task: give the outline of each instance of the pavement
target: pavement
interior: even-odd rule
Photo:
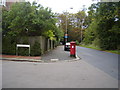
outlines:
[[[41,60],[40,61],[41,57],[41,56],[34,57],[32,56],[23,56],[9,55],[0,55],[1,58],[0,59],[3,60],[16,61],[23,61],[36,62],[40,62]]]
[[[70,57],[70,52],[68,51],[64,51],[64,49],[63,44],[62,46],[58,46],[54,49],[47,52],[43,55],[41,56],[33,56],[35,57],[31,56],[23,56],[9,55],[0,55],[1,58],[0,59],[3,60],[16,61],[20,61],[35,62],[50,62],[65,61],[75,61],[80,59],[76,54],[76,58],[72,57]]]
[[[71,61],[74,60],[72,61],[76,60],[80,60],[80,56],[79,58],[76,54],[76,58],[72,57],[70,57],[70,51],[64,51],[64,46],[62,45],[60,46],[59,46],[56,48],[48,52],[41,56],[41,59],[46,61],[50,60],[51,61]]]

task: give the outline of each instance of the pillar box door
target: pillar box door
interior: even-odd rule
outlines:
[[[76,57],[76,43],[74,42],[70,42],[70,56],[72,57]]]

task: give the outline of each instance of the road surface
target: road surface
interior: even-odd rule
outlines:
[[[77,46],[77,55],[83,59],[81,60],[83,60],[88,63],[103,71],[108,74],[117,79],[118,79],[118,54],[115,54],[102,51],[92,49],[88,48],[82,47]]]
[[[77,51],[78,55],[83,59],[77,61],[67,62],[63,60],[63,61],[54,62],[46,63],[25,62],[21,62],[7,61],[3,60],[2,63],[2,87],[5,88],[118,88],[118,80],[116,79],[117,75],[117,55],[115,54],[108,53],[91,49],[81,47],[77,47]],[[63,51],[63,47],[62,46],[60,48],[55,49],[59,49],[61,48]]]
[[[19,62],[7,61],[3,61],[2,68],[3,66],[2,73],[2,87],[5,88],[117,88],[118,86],[118,82],[117,80],[101,70],[95,67],[84,61],[80,60],[79,61],[67,62],[63,62],[47,63],[43,63],[25,62]]]

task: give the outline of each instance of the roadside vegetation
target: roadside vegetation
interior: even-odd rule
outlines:
[[[120,22],[120,2],[108,2],[104,3],[100,2],[99,3],[91,5],[91,7],[89,7],[89,12],[87,13],[89,13],[88,17],[89,21],[88,24],[88,28],[85,30],[83,43],[86,45],[92,45],[101,49],[102,50],[115,52],[119,50],[120,50]]]
[[[86,8],[84,8],[76,13],[62,12],[64,13],[53,13],[51,9],[50,8],[46,8],[41,5],[34,2],[32,4],[29,2],[26,2],[22,3],[16,3],[12,6],[10,10],[8,11],[4,9],[2,11],[2,25],[3,49],[3,53],[11,54],[15,54],[15,46],[18,40],[17,37],[26,36],[43,36],[50,39],[51,40],[65,42],[64,36],[66,33],[66,28],[67,26],[68,42],[73,41],[75,41],[77,45],[81,45],[82,46],[105,51],[109,52],[118,53],[119,53],[120,47],[120,2],[99,2],[95,4],[92,4],[88,9],[88,14],[85,13]],[[32,51],[36,51],[35,49],[34,46]],[[34,55],[34,54],[35,53],[31,54]]]
[[[79,45],[79,46],[89,48],[102,51],[113,53],[118,54],[120,54],[120,50],[103,50],[99,47],[97,47],[91,44],[90,45],[80,44]]]
[[[34,2],[32,4],[29,2],[18,2],[20,3],[15,3],[11,6],[10,10],[6,10],[4,7],[2,10],[2,47],[2,53],[5,54],[15,54],[16,50],[16,44],[19,43],[19,39],[20,37],[39,36],[44,36],[45,38],[49,38],[50,40],[59,41],[60,41],[61,38],[63,38],[63,33],[60,29],[56,24],[58,21],[56,17],[55,13],[53,13],[51,9],[46,7],[46,8],[41,5]],[[35,45],[33,45],[31,51],[31,55],[39,55],[37,54],[38,52],[40,56],[40,54],[41,52],[38,51],[40,47],[39,46],[40,43],[35,43]],[[24,49],[20,49],[20,53],[23,55],[28,55],[26,54],[28,51]],[[28,44],[28,43],[25,38],[24,39],[24,44]]]
[[[68,41],[75,41],[77,45],[79,45],[95,49],[111,52],[116,53],[120,50],[120,15],[120,2],[99,2],[95,4],[92,4],[88,9],[88,14],[87,16],[84,9],[78,12],[73,14],[67,12],[63,12],[65,13],[59,15],[60,22],[60,26],[65,34],[66,32],[65,33],[66,27],[66,19],[67,21],[68,39]]]

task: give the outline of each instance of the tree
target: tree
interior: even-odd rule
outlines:
[[[74,41],[72,40],[76,41],[77,39],[80,43],[81,39],[81,34],[83,37],[84,28],[83,30],[82,27],[87,25],[85,23],[86,17],[86,15],[84,11],[80,11],[77,13],[73,14],[66,12],[63,12],[61,15],[60,13],[58,17],[59,21],[59,27],[64,31],[62,32],[66,33],[66,28],[67,26],[68,40],[69,41]],[[66,23],[67,21],[67,25]],[[82,29],[82,33],[81,32]],[[67,16],[66,14],[67,13]]]
[[[39,4],[38,6],[34,1],[32,5],[28,2],[23,2],[21,3],[17,3],[13,4],[10,10],[11,11],[7,11],[3,10],[3,35],[6,34],[8,34],[12,36],[35,36],[44,35],[44,33],[49,32],[50,29],[52,31],[54,35],[58,35],[59,34],[55,34],[56,30],[58,30],[56,24],[57,21],[56,20],[54,13],[52,13],[52,10],[48,8],[45,8],[41,5]],[[45,36],[47,37],[46,34]]]
[[[103,2],[105,3],[100,2],[98,3],[90,6],[92,7],[89,8],[90,12],[89,10],[89,16],[88,16],[90,21],[89,24],[89,26],[85,32],[85,37],[84,42],[88,44],[95,44],[97,41],[97,45],[102,49],[108,49],[106,50],[113,49],[111,50],[116,49],[117,49],[117,48],[120,44],[118,39],[120,35],[120,28],[119,26],[120,22],[120,18],[119,18],[120,16],[118,12],[119,12],[120,4],[120,2]],[[91,39],[92,36],[92,41]]]
[[[18,41],[19,43],[19,37],[24,36],[45,36],[46,38],[50,38],[51,40],[60,41],[61,37],[62,37],[62,33],[61,29],[58,28],[56,24],[57,22],[55,14],[54,14],[50,8],[45,8],[41,5],[39,4],[38,6],[36,2],[33,2],[31,5],[30,2],[20,2],[18,3],[14,3],[9,11],[3,9],[2,11],[3,15],[2,14],[3,21],[2,25],[3,45],[3,53],[10,54],[15,54],[15,46]],[[11,50],[12,48],[13,50],[13,51]]]

